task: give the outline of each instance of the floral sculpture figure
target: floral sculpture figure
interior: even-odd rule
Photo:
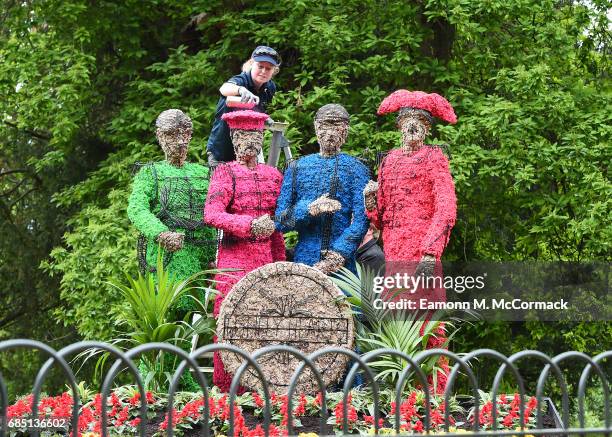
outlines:
[[[179,279],[184,279],[206,268],[214,259],[215,253],[216,231],[206,226],[201,218],[207,192],[209,175],[207,167],[186,161],[187,152],[192,133],[192,120],[179,109],[170,109],[161,113],[156,121],[156,133],[158,141],[165,154],[165,160],[144,165],[135,177],[127,211],[129,219],[141,233],[139,244],[139,261],[142,272],[154,272],[159,244],[165,250],[164,261],[168,270]]]
[[[282,175],[275,167],[257,163],[257,156],[262,147],[264,122],[269,117],[265,114],[249,110],[230,112],[222,116],[230,128],[230,134],[237,160],[219,165],[213,174],[205,208],[205,219],[207,223],[223,231],[217,258],[217,268],[241,269],[230,276],[218,274],[218,294],[215,301],[214,315],[217,316],[223,300],[237,281],[249,272],[268,263],[285,260],[285,249],[283,235],[275,229],[275,225],[271,217],[274,213],[282,181]],[[213,381],[221,390],[228,391],[233,376],[225,371],[219,354],[215,352]]]
[[[379,115],[398,112],[396,123],[402,135],[401,149],[392,150],[381,163],[377,182],[370,181],[364,191],[367,214],[377,228],[381,230],[388,275],[397,272],[388,269],[397,269],[401,263],[403,269],[410,269],[411,262],[413,270],[408,272],[427,277],[441,273],[440,258],[447,243],[456,218],[456,199],[454,185],[447,159],[438,147],[425,145],[424,141],[430,130],[433,116],[451,123],[457,122],[454,110],[447,100],[435,93],[430,94],[419,91],[398,90],[384,99],[378,110]],[[441,301],[446,300],[443,287],[433,287],[427,296],[428,300]],[[437,347],[445,342],[442,327],[437,337],[433,337],[427,347]],[[445,375],[438,374],[438,391],[445,387]]]
[[[369,170],[359,160],[339,151],[347,138],[349,123],[349,115],[343,106],[336,104],[328,104],[318,110],[315,117],[315,130],[320,146],[320,153],[308,155],[290,164],[287,169],[277,207],[276,218],[278,228],[283,231],[298,230],[298,238],[294,261],[312,266],[326,273],[335,272],[344,265],[355,271],[355,253],[368,229],[368,225],[362,193],[369,179]]]

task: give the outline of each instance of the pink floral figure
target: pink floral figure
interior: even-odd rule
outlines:
[[[235,111],[223,115],[223,119],[228,123],[237,160],[219,165],[212,176],[204,211],[205,222],[223,231],[223,235],[218,249],[217,268],[241,269],[229,275],[225,274],[216,276],[218,294],[215,301],[214,315],[217,316],[222,302],[235,283],[249,272],[268,263],[285,260],[285,248],[283,236],[280,232],[276,231],[274,222],[271,218],[274,214],[282,182],[282,175],[275,167],[257,163],[257,156],[263,144],[263,127],[268,115],[252,111]],[[222,391],[228,391],[233,376],[225,371],[219,353],[215,353],[213,381]]]
[[[426,277],[442,275],[440,259],[449,239],[456,217],[456,199],[454,185],[447,159],[438,147],[423,144],[432,124],[432,117],[436,117],[451,123],[456,123],[456,117],[452,107],[446,99],[435,93],[430,94],[419,91],[398,90],[384,99],[378,110],[379,115],[399,111],[396,123],[402,135],[402,148],[392,150],[382,162],[379,171],[378,182],[370,181],[364,190],[367,216],[376,227],[381,230],[388,275],[404,272],[417,276],[422,274]],[[417,291],[411,298],[419,302],[418,298],[425,297],[430,301],[446,301],[445,289],[440,286]],[[430,340],[428,347],[437,348],[445,342],[443,327]],[[438,390],[443,389],[446,381],[445,375],[438,375]],[[449,367],[443,359],[440,367]]]

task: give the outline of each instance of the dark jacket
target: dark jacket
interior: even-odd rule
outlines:
[[[374,271],[379,274],[384,274],[385,262],[384,253],[378,244],[376,239],[373,238],[359,248],[356,253],[356,261],[362,265],[362,267],[366,267]]]
[[[225,113],[235,109],[226,106],[226,96],[221,96],[216,107],[215,118],[209,139],[207,145],[207,151],[211,153],[215,160],[226,162],[235,160],[235,155],[230,137],[229,126],[220,117]],[[252,109],[259,112],[266,112],[267,107],[270,103],[276,91],[276,84],[271,80],[262,85],[257,93],[249,71],[232,77],[227,82],[244,87],[259,97],[259,104]]]

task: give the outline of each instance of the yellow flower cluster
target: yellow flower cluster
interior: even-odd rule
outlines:
[[[432,435],[443,435],[450,434],[448,435],[457,434],[473,434],[473,431],[454,427],[450,426],[448,432],[442,431],[431,432]],[[382,427],[384,428],[379,428],[379,435],[397,435],[394,428],[386,428]],[[297,437],[318,437],[318,433],[299,433]],[[89,432],[81,435],[83,437],[101,437],[99,433]],[[536,437],[531,434],[521,435],[514,435],[511,437]],[[368,432],[369,435],[374,435],[375,433],[374,427],[371,427]],[[227,435],[219,434],[215,437],[227,437]],[[521,431],[521,428],[516,428],[515,431]]]
[[[441,435],[450,434],[448,435],[457,434],[473,434],[473,431],[454,427],[450,426],[448,433],[444,431],[440,430],[440,431],[431,432],[432,435]],[[394,428],[379,428],[379,435],[397,435]],[[299,435],[299,437],[314,437],[318,434],[310,433],[308,434],[304,433]],[[531,434],[521,435],[514,435],[511,437],[535,437]],[[375,433],[374,427],[369,429],[368,435],[374,435]],[[515,431],[521,431],[521,428],[516,428]]]

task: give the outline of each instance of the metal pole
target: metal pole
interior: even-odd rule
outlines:
[[[267,164],[276,167],[279,162],[281,148],[283,149],[285,158],[288,162],[292,157],[288,140],[284,137],[284,133],[288,127],[288,123],[275,122],[270,126],[266,128],[272,132],[272,137]]]

